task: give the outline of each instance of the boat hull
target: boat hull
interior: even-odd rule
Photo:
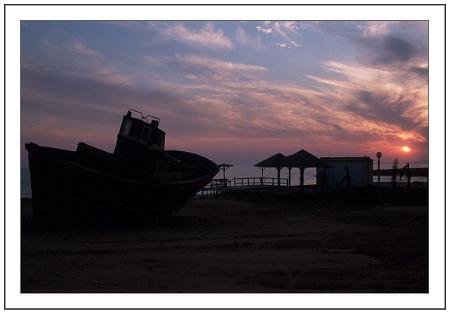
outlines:
[[[41,147],[34,144],[28,144],[29,162],[32,192],[33,196],[32,203],[36,220],[40,222],[59,222],[100,221],[98,222],[115,221],[124,222],[128,221],[145,222],[154,219],[154,217],[167,218],[182,207],[188,200],[205,186],[216,174],[218,170],[214,163],[198,155],[179,151],[167,152],[173,156],[183,158],[200,166],[204,165],[204,170],[199,175],[178,181],[166,183],[158,183],[127,179],[102,172],[77,163],[76,152],[51,148]]]

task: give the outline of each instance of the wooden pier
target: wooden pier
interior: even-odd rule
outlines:
[[[278,179],[281,186],[285,187],[288,186],[288,178],[265,177],[236,177],[232,179],[214,179],[201,190],[197,196],[203,198],[210,197],[214,197],[225,191],[230,190],[235,190],[256,188],[269,187],[274,187],[278,186]]]
[[[399,168],[395,170],[391,169],[387,169],[373,170],[373,175],[374,177],[378,175],[383,176],[391,176],[395,173],[398,177],[403,168]],[[409,168],[409,175],[412,177],[428,177],[428,168]]]
[[[214,179],[201,190],[196,196],[197,197],[206,198],[215,197],[220,194],[227,191],[235,190],[250,189],[273,188],[278,186],[278,180],[279,182],[279,186],[284,188],[289,186],[289,181],[287,178],[267,177],[235,177],[231,179]],[[428,168],[410,168],[410,177],[424,177],[428,178]],[[373,170],[373,177],[376,178],[378,174],[381,176],[390,176],[394,174],[393,169],[383,169],[381,170]],[[399,179],[398,184],[400,187],[407,184],[400,181],[402,177],[400,175],[403,169],[398,169],[395,174]],[[427,188],[427,184],[412,182],[417,187]],[[385,186],[389,186],[391,182],[382,182],[381,185]],[[407,179],[404,173],[403,179]],[[376,185],[375,180],[372,184]],[[293,186],[294,188],[299,186]]]

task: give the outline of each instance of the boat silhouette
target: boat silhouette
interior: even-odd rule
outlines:
[[[135,221],[144,222],[154,217],[167,218],[180,209],[188,200],[205,186],[220,170],[215,163],[202,156],[185,151],[165,150],[165,132],[159,128],[159,119],[150,115],[145,116],[139,111],[129,110],[123,118],[113,154],[81,142],[78,145],[76,151],[40,146],[32,142],[25,144],[28,154],[34,216],[38,222],[76,222],[81,220],[98,221]],[[136,112],[141,117],[134,117]]]

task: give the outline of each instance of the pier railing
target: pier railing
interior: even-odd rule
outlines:
[[[278,186],[278,178],[268,177],[260,178],[262,177],[236,177],[232,179],[212,179],[197,195],[203,198],[206,197],[214,197],[226,190],[230,189],[253,188],[273,186],[274,187]],[[284,178],[279,178],[280,186],[288,186],[288,179]]]
[[[231,187],[232,185],[232,181],[228,179],[212,179],[210,183],[206,186],[208,186],[212,188],[224,188]]]
[[[392,169],[382,169],[378,170],[374,169],[373,172],[373,176],[379,176],[377,175],[384,176],[392,176],[395,172],[397,176],[398,176],[402,170],[400,168],[395,171]],[[428,177],[428,168],[409,168],[409,175],[413,177]]]
[[[214,197],[218,195],[222,190],[232,187],[231,180],[227,179],[212,179],[200,192],[198,195],[202,197],[202,198],[207,197]]]
[[[233,186],[235,187],[256,186],[278,186],[278,178],[267,177],[261,178],[263,177],[237,177],[233,178]],[[280,186],[288,186],[288,179],[284,178],[280,178],[279,180],[280,182]]]

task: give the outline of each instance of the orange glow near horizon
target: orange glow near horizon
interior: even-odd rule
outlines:
[[[403,152],[407,153],[411,152],[411,148],[407,146],[403,146],[402,149]]]

